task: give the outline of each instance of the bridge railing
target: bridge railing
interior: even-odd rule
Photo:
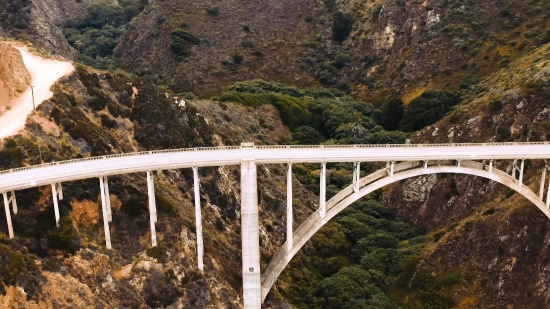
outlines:
[[[136,156],[152,154],[172,153],[185,152],[205,151],[220,150],[236,150],[242,148],[239,146],[222,146],[218,147],[209,147],[189,148],[177,149],[157,150],[127,153],[107,155],[76,159],[46,163],[30,166],[11,169],[5,170],[0,171],[0,175],[9,173],[22,171],[48,166],[62,165],[66,164],[98,160],[113,158]]]
[[[549,142],[508,142],[504,143],[458,143],[436,144],[388,144],[384,145],[374,144],[344,145],[255,145],[254,149],[312,149],[335,148],[414,148],[455,147],[490,146],[515,145],[522,146],[549,145]],[[191,148],[175,149],[157,150],[107,155],[62,161],[46,163],[30,166],[0,171],[0,175],[15,172],[23,171],[41,167],[58,165],[113,158],[136,156],[152,154],[174,153],[183,152],[205,151],[222,150],[239,150],[249,147],[233,146],[220,146],[218,147],[207,147]]]

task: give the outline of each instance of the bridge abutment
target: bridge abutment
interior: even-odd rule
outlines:
[[[242,249],[242,259],[243,291],[244,309],[261,309],[261,287],[259,237],[258,202],[256,165],[254,161],[241,161],[241,227]]]

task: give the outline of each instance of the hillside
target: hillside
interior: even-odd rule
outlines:
[[[190,170],[175,170],[156,173],[156,196],[159,212],[157,227],[159,247],[150,249],[146,195],[142,189],[146,186],[144,175],[123,175],[110,178],[111,200],[114,208],[112,230],[114,251],[104,249],[100,221],[98,185],[94,179],[63,184],[65,199],[60,202],[62,231],[55,228],[50,190],[43,188],[25,190],[17,194],[20,213],[13,217],[17,238],[12,241],[6,239],[6,226],[0,225],[0,256],[18,257],[3,265],[10,272],[0,275],[1,300],[25,307],[54,308],[52,304],[67,305],[72,302],[88,309],[98,304],[108,307],[178,306],[204,308],[217,304],[226,308],[240,308],[240,281],[238,269],[225,266],[240,264],[240,244],[238,212],[239,188],[239,173],[236,167],[201,169],[201,195],[205,240],[205,273],[196,270],[194,227],[194,207],[192,195],[192,174]],[[260,135],[264,142],[275,143],[288,133],[273,107],[267,106],[255,109],[229,104],[223,105],[205,101],[190,102],[184,109],[173,103],[173,99],[143,79],[100,73],[90,72],[84,67],[78,67],[76,73],[54,87],[54,97],[40,105],[38,113],[30,119],[23,133],[4,140],[0,156],[1,169],[39,163],[39,152],[44,161],[48,162],[93,155],[144,150],[238,144],[242,140],[255,140]],[[262,256],[269,257],[282,242],[284,227],[278,218],[282,217],[285,209],[282,202],[286,188],[283,174],[276,172],[280,176],[260,177],[262,219]],[[295,192],[301,199],[294,212],[299,223],[314,210],[314,196],[298,184]],[[259,171],[263,175],[277,171],[282,167],[268,166]],[[68,300],[61,291],[69,286],[76,293]],[[28,262],[21,268],[19,256]],[[10,290],[13,284],[25,290]]]
[[[383,200],[398,205],[399,217],[409,222],[427,226],[437,238],[423,255],[417,267],[417,272],[430,273],[438,277],[451,272],[459,274],[460,282],[453,290],[459,308],[543,308],[547,306],[547,284],[550,279],[546,273],[550,224],[546,216],[526,199],[493,182],[471,177],[448,175],[440,175],[412,179],[384,193]],[[481,93],[471,91],[468,100],[458,106],[452,114],[441,121],[413,135],[413,142],[424,143],[519,141],[546,141],[550,136],[548,105],[550,63],[548,59],[550,48],[548,44],[536,49],[480,83]],[[534,191],[538,190],[544,161],[527,161],[524,181]],[[507,172],[511,171],[511,161],[498,161],[496,167]],[[414,197],[407,198],[410,192],[418,193]]]
[[[13,107],[10,102],[21,94],[30,85],[30,76],[23,62],[23,60],[19,52],[14,48],[9,45],[0,42],[0,116]]]
[[[399,144],[410,138],[415,143],[550,141],[550,116],[548,106],[550,63],[549,2],[528,0],[456,1],[347,0],[217,1],[210,2],[121,0],[35,1],[0,0],[0,36],[27,41],[41,52],[79,61],[75,73],[51,87],[54,95],[28,119],[24,132],[0,141],[0,170],[67,159],[146,150],[241,144],[242,140],[266,144]],[[495,183],[466,175],[430,175],[393,184],[355,203],[330,222],[298,253],[268,296],[264,308],[382,308],[386,309],[517,308],[547,308],[549,221],[524,198]],[[13,217],[16,240],[7,240],[5,224],[0,224],[0,261],[10,261],[0,265],[0,303],[16,308],[102,307],[111,308],[241,308],[239,175],[237,167],[200,169],[205,243],[205,272],[197,271],[195,252],[193,183],[191,170],[155,171],[159,220],[157,224],[159,247],[150,249],[145,175],[110,176],[113,250],[104,249],[97,179],[64,184],[61,227],[55,228],[50,188],[43,187],[17,192],[20,213]],[[272,165],[260,167],[259,197],[261,213],[261,264],[263,268],[285,239],[286,166]],[[319,164],[295,164],[294,199],[296,226],[318,207]],[[327,196],[332,196],[352,181],[351,164],[328,165]],[[537,192],[543,162],[527,160],[524,182]],[[376,164],[361,164],[362,176],[381,167]],[[511,173],[511,161],[497,161],[496,167]],[[186,100],[185,107],[173,103]]]
[[[174,2],[156,2],[137,17],[118,43],[115,54],[121,57],[123,66],[135,73],[154,76],[160,83],[168,85],[176,92],[192,91],[201,96],[211,95],[236,81],[259,78],[296,85],[330,85],[353,92],[364,100],[380,105],[390,98],[398,97],[407,103],[428,89],[457,90],[478,79],[498,70],[528,52],[530,48],[548,42],[548,9],[542,1],[487,1],[477,2],[432,0],[428,1],[302,1],[248,2],[241,6],[226,0],[215,4],[182,1]],[[199,39],[200,44],[189,44],[190,55],[180,58],[174,50],[175,33],[178,28]]]

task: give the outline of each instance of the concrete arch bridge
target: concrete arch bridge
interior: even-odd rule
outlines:
[[[151,239],[152,247],[157,245],[155,226],[157,220],[153,171],[160,170],[191,168],[194,173],[194,184],[198,265],[199,269],[203,269],[203,243],[198,169],[202,167],[240,165],[241,173],[241,223],[243,291],[244,309],[258,309],[281,272],[292,258],[309,239],[327,222],[348,206],[365,195],[394,182],[421,175],[437,173],[457,173],[479,176],[498,182],[520,193],[550,218],[550,186],[545,200],[544,194],[547,165],[543,168],[539,192],[535,193],[523,184],[524,159],[545,160],[550,157],[550,143],[546,142],[528,143],[445,144],[367,145],[275,146],[261,146],[246,142],[239,146],[179,149],[112,155],[50,163],[22,168],[0,171],[0,192],[3,196],[8,229],[10,238],[15,237],[10,217],[18,213],[15,191],[33,187],[48,185],[52,187],[56,222],[59,221],[58,200],[63,198],[62,183],[90,178],[98,178],[101,191],[102,207],[106,246],[111,249],[111,237],[109,231],[109,224],[112,218],[109,197],[108,176],[131,173],[146,173],[148,187]],[[262,272],[260,268],[259,221],[256,168],[258,164],[288,164],[287,183],[287,240]],[[319,163],[321,167],[320,181],[319,208],[294,232],[292,225],[292,163]],[[354,162],[353,183],[330,199],[326,201],[326,164],[333,162]],[[386,167],[364,177],[360,177],[360,162],[386,162]],[[494,160],[514,160],[512,172],[508,174],[494,167]]]

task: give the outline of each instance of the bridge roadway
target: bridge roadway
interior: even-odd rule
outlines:
[[[157,220],[154,186],[154,171],[187,168],[193,168],[196,216],[198,268],[203,271],[203,244],[198,169],[202,167],[240,165],[241,173],[241,224],[242,246],[243,300],[245,309],[257,309],[288,262],[310,237],[329,220],[354,201],[378,188],[399,180],[431,173],[463,173],[487,178],[499,182],[520,193],[532,202],[550,218],[550,189],[545,203],[543,197],[546,171],[550,169],[547,165],[543,168],[539,194],[533,192],[522,183],[524,159],[547,159],[550,155],[550,143],[546,142],[525,143],[450,144],[360,145],[280,146],[262,146],[244,142],[241,146],[200,148],[154,151],[104,156],[50,163],[22,168],[0,171],[0,192],[3,196],[10,239],[14,237],[10,213],[17,214],[15,191],[43,185],[51,185],[56,221],[59,221],[58,199],[63,199],[62,182],[99,177],[106,247],[111,250],[109,223],[112,219],[107,176],[143,172],[147,174],[151,236],[152,246],[156,246],[155,224]],[[287,205],[287,242],[281,247],[264,272],[260,275],[259,220],[256,164],[278,164],[288,164]],[[319,209],[294,232],[292,228],[292,163],[321,163]],[[354,162],[353,184],[326,202],[326,162]],[[363,178],[360,177],[360,162],[387,162],[387,167]],[[514,160],[512,176],[493,167],[493,160]],[[519,181],[515,176],[519,171]]]
[[[420,161],[427,160],[471,160],[536,159],[546,159],[550,157],[550,143],[544,142],[531,143],[449,144],[374,145],[275,146],[255,146],[251,148],[240,146],[199,148],[153,151],[95,157],[50,163],[34,166],[0,171],[0,192],[5,192],[39,186],[97,177],[158,170],[213,166],[239,165],[244,161],[253,161],[257,164],[287,163],[356,162]]]

